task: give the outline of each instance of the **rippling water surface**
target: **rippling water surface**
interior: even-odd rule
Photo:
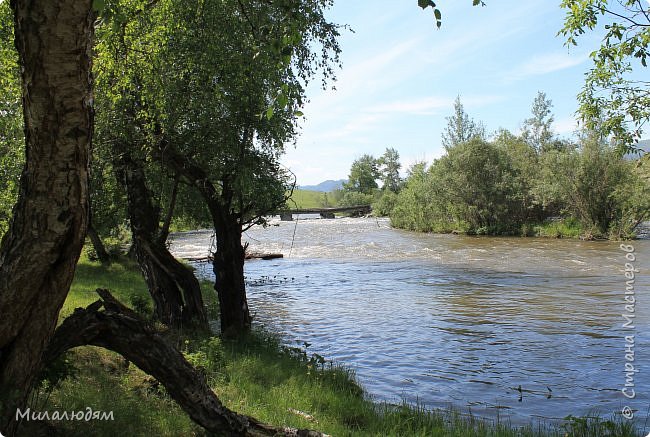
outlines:
[[[295,222],[274,222],[270,228],[253,228],[244,235],[252,251],[284,253],[285,259],[246,262],[249,304],[256,320],[282,334],[288,343],[310,343],[309,350],[353,368],[363,385],[375,398],[393,402],[418,400],[430,407],[453,406],[472,409],[475,414],[508,417],[517,424],[538,417],[549,419],[595,412],[608,416],[627,405],[637,410],[636,418],[645,421],[650,404],[650,239],[631,242],[635,249],[635,330],[623,329],[625,307],[625,255],[618,243],[526,238],[498,238],[419,234],[391,229],[385,219],[347,219],[325,220],[304,218]],[[199,257],[208,255],[211,231],[176,234],[171,249],[177,256]],[[629,400],[623,396],[626,335],[634,335],[634,366],[639,369],[634,378],[636,398]],[[199,274],[212,277],[210,265],[198,263]]]

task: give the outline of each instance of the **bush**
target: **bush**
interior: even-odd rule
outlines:
[[[419,231],[463,231],[475,234],[510,234],[517,233],[525,217],[525,207],[519,194],[521,190],[517,170],[513,167],[507,154],[501,149],[480,139],[475,139],[449,148],[446,155],[435,161],[427,171],[423,165],[413,167],[405,187],[399,195],[394,209],[391,214],[391,221],[394,226]]]
[[[373,213],[377,216],[389,216],[395,206],[397,202],[398,198],[397,194],[389,190],[383,190],[381,197],[377,201],[372,204]]]
[[[588,137],[582,140],[580,149],[549,153],[542,161],[542,176],[539,181],[538,191],[546,193],[547,200],[561,204],[565,215],[575,217],[580,223],[585,235],[593,237],[626,238],[633,236],[633,229],[637,223],[647,217],[650,206],[650,186],[640,173],[639,167],[634,163],[624,160],[614,148],[596,138]]]
[[[372,204],[374,200],[374,196],[371,194],[364,194],[359,192],[351,191],[346,192],[338,203],[338,205],[342,207],[362,205],[367,205]]]

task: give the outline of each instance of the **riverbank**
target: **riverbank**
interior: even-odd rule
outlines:
[[[506,419],[498,423],[462,414],[458,411],[428,411],[418,406],[374,403],[367,399],[350,370],[327,361],[317,354],[308,354],[302,349],[284,347],[276,337],[268,333],[258,331],[240,342],[228,342],[214,336],[201,336],[185,333],[175,336],[177,343],[192,363],[203,369],[211,386],[226,405],[238,412],[250,415],[269,423],[316,429],[336,436],[357,435],[446,436],[576,436],[636,436],[626,425],[606,421],[579,419],[568,422],[564,427],[538,424],[521,428],[508,426]],[[46,430],[47,435],[79,436],[84,435],[163,435],[176,436],[203,435],[203,430],[193,424],[154,380],[117,355],[98,348],[84,347],[70,352],[66,358],[66,364],[52,374],[68,377],[50,391],[45,385],[29,404],[34,411],[79,411],[91,408],[95,411],[113,411],[114,421],[73,421],[52,423]],[[135,265],[129,261],[117,262],[107,268],[82,258],[73,286],[62,313],[62,317],[72,312],[75,307],[84,306],[95,300],[94,289],[101,286],[109,288],[119,300],[147,316],[151,310],[146,287]],[[211,318],[216,315],[216,303],[212,297],[211,284],[203,283]]]
[[[548,238],[564,238],[586,240],[610,240],[614,241],[629,240],[647,237],[648,227],[647,222],[641,224],[635,229],[622,229],[614,228],[605,233],[601,232],[594,228],[588,228],[581,225],[579,221],[573,218],[558,218],[537,223],[533,222],[514,227],[483,227],[475,229],[462,222],[453,223],[449,222],[439,222],[429,223],[424,227],[412,222],[407,222],[396,220],[391,220],[391,224],[394,228],[423,233],[467,235],[471,236],[516,237],[527,238],[531,237]]]

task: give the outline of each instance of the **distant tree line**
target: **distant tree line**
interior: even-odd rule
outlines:
[[[562,236],[580,236],[584,238],[631,238],[638,224],[650,218],[650,176],[648,158],[638,159],[622,155],[623,148],[615,141],[607,140],[599,130],[583,130],[576,140],[561,139],[553,130],[552,101],[540,91],[533,102],[530,117],[525,119],[519,135],[501,128],[488,138],[485,126],[468,116],[459,98],[455,101],[453,114],[449,116],[440,141],[446,153],[430,165],[422,161],[409,167],[405,180],[400,177],[399,152],[389,147],[380,158],[365,154],[354,161],[346,184],[326,199],[343,206],[372,204],[375,214],[390,217],[393,227],[423,232],[460,233],[489,235]]]
[[[373,205],[373,209],[381,211],[380,214],[386,215],[391,208],[404,182],[400,175],[401,166],[399,153],[395,148],[387,147],[382,157],[376,158],[369,154],[364,154],[352,163],[349,176],[342,188],[331,193],[331,197],[324,194],[321,202],[323,206],[335,205],[342,206]]]
[[[524,121],[521,134],[517,135],[501,128],[488,140],[483,124],[474,122],[466,113],[459,98],[455,103],[454,114],[447,119],[448,123],[442,138],[445,154],[428,166],[422,162],[410,167],[402,188],[388,213],[394,227],[425,232],[453,232],[496,235],[580,235],[586,238],[630,238],[638,224],[650,217],[650,185],[647,156],[643,161],[622,157],[617,144],[608,141],[596,131],[582,131],[577,141],[561,139],[552,131],[552,103],[541,91],[534,100],[531,117]]]

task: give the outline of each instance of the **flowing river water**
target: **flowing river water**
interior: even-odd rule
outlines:
[[[635,248],[628,257],[617,242],[527,238],[503,238],[424,234],[391,229],[387,220],[371,218],[325,220],[305,217],[293,222],[272,221],[270,228],[252,227],[243,237],[253,251],[285,254],[283,259],[246,261],[248,303],[256,321],[281,334],[287,343],[305,348],[353,369],[365,389],[377,400],[418,402],[430,408],[451,406],[483,416],[505,418],[517,424],[597,413],[608,417],[630,406],[640,427],[650,430],[650,421],[645,425],[650,403],[650,239],[626,242]],[[211,231],[198,231],[173,235],[172,252],[179,257],[206,257],[210,249]],[[634,306],[625,308],[626,264],[636,271],[633,286]],[[196,263],[198,275],[213,278],[210,264]],[[623,327],[628,310],[634,310],[633,327]],[[629,400],[621,392],[628,383],[636,396]],[[626,364],[636,370],[626,375]]]

